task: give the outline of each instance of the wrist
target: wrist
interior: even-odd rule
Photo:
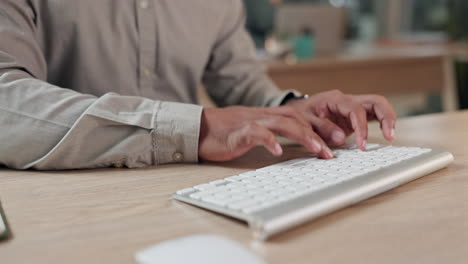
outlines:
[[[285,97],[281,103],[281,105],[286,105],[290,104],[290,103],[298,100],[307,99],[309,98],[309,95],[305,94],[294,93],[290,93]]]

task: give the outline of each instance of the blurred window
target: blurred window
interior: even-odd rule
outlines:
[[[441,32],[446,30],[448,25],[449,20],[448,1],[446,0],[404,0],[402,8],[402,23],[401,28],[403,33],[420,32]]]

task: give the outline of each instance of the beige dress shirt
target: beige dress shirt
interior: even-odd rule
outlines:
[[[198,142],[202,107],[197,104],[197,88],[202,82],[210,95],[218,105],[274,106],[280,103],[285,94],[280,92],[265,75],[263,67],[255,60],[253,45],[244,29],[244,14],[241,0],[0,0],[0,164],[17,169],[68,169],[116,166],[139,167],[175,162],[196,162],[198,158]]]

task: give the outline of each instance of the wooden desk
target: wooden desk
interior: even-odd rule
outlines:
[[[455,155],[456,161],[448,168],[351,207],[321,218],[278,236],[263,244],[252,242],[250,230],[242,223],[171,200],[171,193],[181,188],[221,178],[250,169],[268,165],[278,161],[261,149],[256,149],[240,160],[221,164],[173,165],[137,170],[117,169],[59,172],[30,172],[6,170],[0,170],[0,192],[3,205],[14,232],[14,239],[0,244],[0,260],[1,264],[44,263],[133,263],[133,255],[138,250],[161,241],[191,234],[220,234],[236,240],[252,249],[273,264],[326,263],[451,263],[468,263],[468,162],[468,149],[466,145],[468,134],[468,111],[406,119],[399,122],[397,144],[416,145],[447,149]],[[299,156],[305,150],[291,145],[286,151],[285,159]],[[372,141],[382,142],[374,125],[371,134],[375,136]]]
[[[454,82],[454,74],[452,58],[459,55],[461,48],[449,48],[445,46],[435,46],[379,47],[371,46],[362,48],[358,46],[358,48],[352,48],[339,55],[319,58],[295,64],[275,63],[270,64],[268,68],[270,76],[278,86],[284,89],[295,89],[301,92],[310,94],[330,90],[337,89],[347,93],[355,94],[370,93],[382,94],[390,98],[395,97],[392,103],[398,106],[398,101],[405,96],[419,94],[430,94],[436,92],[442,93],[443,105],[445,111],[452,111],[458,108],[456,86]]]

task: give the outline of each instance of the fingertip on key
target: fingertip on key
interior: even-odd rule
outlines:
[[[395,130],[393,127],[390,131],[390,136],[391,140],[394,140],[395,138]]]
[[[331,159],[335,157],[332,151],[331,151],[328,147],[324,149],[324,152],[327,159]]]
[[[283,154],[283,150],[280,144],[278,143],[276,143],[274,147],[274,154],[277,156],[281,156]]]

